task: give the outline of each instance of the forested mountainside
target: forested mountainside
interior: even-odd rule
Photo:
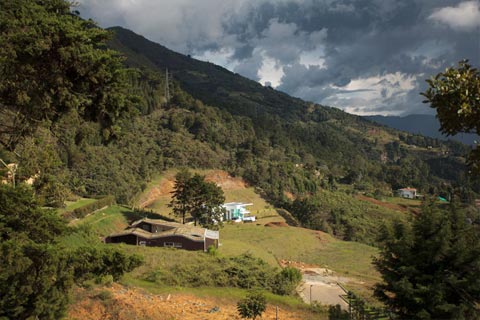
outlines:
[[[399,132],[336,109],[302,101],[247,79],[207,62],[202,62],[169,50],[125,29],[113,28],[114,36],[109,45],[127,57],[126,64],[134,69],[129,74],[129,91],[135,95],[136,110],[128,120],[120,120],[114,125],[115,139],[106,140],[100,124],[83,119],[75,109],[63,115],[53,124],[46,122],[33,136],[25,138],[13,152],[1,150],[0,155],[5,161],[18,163],[18,180],[36,176],[34,187],[44,205],[61,206],[70,194],[89,196],[112,194],[122,203],[129,203],[133,196],[144,189],[148,181],[155,175],[169,168],[187,167],[194,168],[220,168],[245,179],[273,202],[284,208],[303,210],[311,204],[317,212],[323,212],[320,202],[292,204],[293,199],[306,199],[314,197],[318,190],[335,190],[338,183],[347,184],[354,190],[375,194],[390,194],[392,189],[408,186],[416,187],[425,193],[445,193],[458,186],[464,200],[472,199],[479,190],[479,183],[467,177],[464,156],[470,149],[465,145]],[[165,96],[165,68],[174,75],[170,88],[171,98],[168,102]],[[322,222],[329,217],[321,213]]]
[[[434,115],[418,114],[414,114],[402,117],[398,116],[385,116],[379,115],[369,116],[365,116],[365,118],[387,126],[393,128],[411,133],[444,140],[454,140],[470,145],[474,145],[475,141],[479,141],[479,137],[474,134],[462,133],[452,136],[443,135],[440,131],[440,124]]]
[[[190,109],[192,104],[185,101],[185,93],[202,102],[243,118],[234,120],[249,126],[255,137],[254,141],[237,144],[234,157],[231,162],[235,164],[237,172],[255,184],[267,182],[266,189],[279,195],[278,191],[289,191],[295,193],[308,191],[309,187],[297,182],[276,186],[276,180],[264,166],[291,167],[273,171],[285,177],[291,177],[290,172],[299,171],[310,182],[314,176],[330,177],[341,179],[349,175],[362,177],[359,182],[385,188],[384,181],[392,188],[408,185],[426,189],[448,183],[466,185],[464,157],[469,147],[453,142],[445,142],[430,138],[402,133],[375,124],[360,117],[348,114],[338,109],[306,102],[242,77],[212,63],[200,61],[177,53],[123,28],[116,27],[111,29],[116,34],[111,46],[127,55],[127,63],[146,72],[156,72],[162,80],[167,67],[179,88],[175,88],[176,94],[172,104]],[[164,82],[159,81],[157,87],[158,93],[163,93]],[[228,138],[233,139],[237,136],[233,130]]]

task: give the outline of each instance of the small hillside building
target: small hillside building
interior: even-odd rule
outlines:
[[[417,190],[414,188],[404,188],[397,190],[398,197],[401,197],[411,199],[415,199],[417,196]]]
[[[254,216],[250,216],[250,211],[249,211],[245,208],[248,206],[254,205],[251,203],[232,202],[228,203],[222,204],[225,209],[225,213],[223,219],[225,221],[239,221],[237,222],[244,221],[255,221],[255,217]]]
[[[128,228],[121,232],[109,235],[105,240],[106,243],[124,243],[134,245],[154,246],[163,247],[169,247],[190,250],[201,250],[206,251],[211,245],[218,249],[219,241],[219,232],[203,228],[166,221],[158,219],[150,219],[146,218],[134,222]]]

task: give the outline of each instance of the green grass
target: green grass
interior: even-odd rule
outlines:
[[[93,203],[97,201],[97,199],[85,198],[80,198],[79,200],[75,201],[66,201],[65,203],[66,207],[64,208],[58,209],[58,211],[60,214],[68,211],[73,211],[73,210],[84,206],[88,204]]]
[[[408,199],[400,197],[387,197],[385,200],[391,203],[397,204],[399,205],[403,205],[411,207],[420,207],[422,203],[422,201],[421,200],[413,199]]]
[[[219,254],[226,256],[233,256],[248,252],[274,266],[278,266],[279,259],[298,261],[325,266],[341,274],[360,278],[366,280],[377,279],[378,276],[370,264],[371,258],[378,251],[373,247],[355,242],[347,242],[336,239],[328,234],[307,229],[290,227],[267,227],[263,225],[264,219],[259,219],[258,223],[240,224],[226,224],[220,232],[220,243]],[[92,233],[97,240],[111,233],[123,230],[128,224],[128,220],[140,218],[127,208],[119,206],[112,206],[76,222],[74,226],[90,226]],[[204,253],[149,247],[137,247],[125,245],[119,245],[123,250],[133,253],[138,253],[146,258],[146,264],[137,271],[141,273],[156,266],[168,267],[170,262],[181,262],[188,263],[195,260],[195,255]],[[79,243],[81,237],[77,235]],[[270,221],[270,217],[264,221]],[[72,236],[72,242],[76,238]]]
[[[302,228],[288,227],[266,227],[262,225],[249,224],[241,225],[226,225],[221,231],[220,241],[222,245],[218,251],[223,255],[237,255],[245,252],[249,252],[273,265],[278,265],[278,259],[290,260],[325,266],[343,275],[355,277],[365,281],[378,280],[379,276],[373,269],[370,258],[378,252],[376,248],[356,242],[349,242],[338,240],[327,234]]]
[[[68,247],[76,248],[83,245],[86,246],[102,245],[102,239],[112,233],[119,232],[127,227],[130,221],[141,218],[138,214],[127,208],[115,205],[100,211],[98,211],[82,219],[71,221],[70,226],[76,231],[62,238],[61,242]]]
[[[226,257],[236,256],[248,252],[255,256],[264,260],[273,267],[277,267],[280,259],[302,262],[327,267],[340,275],[354,278],[363,281],[366,285],[354,285],[350,287],[366,297],[370,294],[365,287],[379,280],[379,276],[371,266],[371,257],[378,252],[375,248],[355,242],[347,242],[338,240],[327,234],[302,228],[288,227],[267,227],[262,225],[273,218],[259,219],[258,223],[242,224],[227,224],[220,232],[220,241],[221,245],[218,251],[219,255]],[[155,270],[167,270],[175,265],[192,265],[212,261],[205,253],[154,247],[140,247],[121,244],[114,246],[127,253],[138,254],[144,257],[145,261],[144,265],[129,273],[125,278],[126,283],[148,289],[153,286],[159,290],[164,290],[159,285],[144,280],[146,275]],[[120,206],[113,206],[77,221],[74,225],[79,230],[63,238],[62,243],[69,247],[77,247],[82,245],[95,246],[103,246],[101,239],[111,233],[121,231],[128,225],[128,221],[137,218],[131,210]],[[201,288],[196,290],[201,293],[204,289],[207,293],[215,289]]]
[[[100,236],[105,236],[111,233],[121,231],[127,227],[130,219],[134,219],[137,217],[134,212],[127,208],[120,206],[111,206],[103,210],[99,211],[87,216],[83,219],[75,221],[71,224],[76,225],[91,225],[95,233]]]

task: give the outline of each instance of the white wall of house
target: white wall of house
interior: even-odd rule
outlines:
[[[398,191],[398,195],[401,197],[405,198],[414,199],[416,198],[416,189],[399,189]]]
[[[244,217],[249,215],[251,213],[245,208],[248,206],[254,205],[252,203],[230,202],[231,203],[227,203],[223,204],[223,206],[226,210],[225,217],[224,215],[224,220],[239,220],[243,221]]]

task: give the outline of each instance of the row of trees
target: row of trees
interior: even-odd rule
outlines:
[[[223,190],[213,182],[209,182],[205,181],[205,177],[196,173],[194,174],[187,170],[181,170],[176,175],[174,190],[172,193],[172,199],[169,205],[173,210],[174,214],[182,218],[183,224],[189,216],[193,219],[195,225],[199,224],[205,227],[214,228],[221,226],[225,208],[222,206],[225,201]]]

